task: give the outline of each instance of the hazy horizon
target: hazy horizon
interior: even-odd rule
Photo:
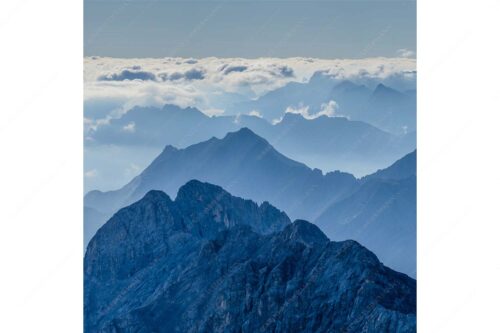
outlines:
[[[142,57],[243,57],[247,58],[266,57],[282,57],[350,58],[415,56],[416,48],[416,1],[260,1],[256,2],[240,1],[93,1],[85,0],[84,51],[85,56],[103,56],[127,58]]]

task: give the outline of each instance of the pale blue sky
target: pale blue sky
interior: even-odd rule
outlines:
[[[398,57],[397,50],[403,49],[415,51],[416,39],[416,1],[292,1],[288,0],[274,1],[179,1],[161,0],[157,1],[85,0],[85,34],[84,43],[86,56],[137,57],[161,57],[174,56],[199,58],[208,56],[227,57],[288,57],[299,56],[323,58],[361,58],[377,56]]]

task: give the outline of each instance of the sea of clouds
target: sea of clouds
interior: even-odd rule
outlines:
[[[219,115],[224,113],[224,108],[228,105],[242,101],[256,98],[270,91],[283,86],[290,82],[307,82],[315,72],[321,71],[340,81],[345,79],[372,87],[381,82],[399,90],[415,89],[416,81],[416,60],[412,58],[323,59],[305,58],[260,58],[254,59],[232,58],[209,58],[197,59],[175,58],[156,58],[124,59],[100,57],[86,57],[84,61],[85,67],[85,116],[87,122],[119,116],[135,106],[161,106],[165,104],[175,104],[182,107],[193,106],[210,115]]]
[[[373,88],[380,82],[401,91],[416,89],[416,60],[411,58],[334,59],[292,58],[260,58],[254,59],[232,58],[208,58],[198,59],[176,58],[156,58],[124,59],[101,57],[85,57],[84,62],[84,110],[85,132],[96,130],[100,126],[105,126],[114,118],[119,118],[135,106],[149,106],[160,107],[166,104],[174,104],[184,108],[189,106],[197,108],[209,116],[224,115],[226,107],[254,99],[292,82],[308,82],[312,75],[318,71],[326,74],[339,81],[347,80]],[[85,188],[106,190],[120,187],[147,166],[159,152],[156,148],[139,148],[114,145],[85,145]],[[308,119],[312,119],[322,115],[331,117],[338,114],[338,104],[334,101],[324,102],[318,112],[314,114],[308,105],[291,105],[283,110],[283,114],[288,113],[297,113]],[[131,133],[135,131],[135,124],[129,124],[124,130]],[[249,114],[260,117],[259,111],[253,110]]]

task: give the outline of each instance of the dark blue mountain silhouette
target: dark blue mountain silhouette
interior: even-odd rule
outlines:
[[[300,220],[290,223],[286,215],[268,204],[258,205],[249,201],[233,197],[219,187],[191,180],[180,189],[175,201],[161,191],[150,191],[139,201],[120,210],[100,229],[91,241],[86,253],[84,269],[85,275],[84,298],[85,331],[92,332],[192,332],[416,332],[416,281],[382,265],[372,253],[354,241],[332,242],[313,224]]]

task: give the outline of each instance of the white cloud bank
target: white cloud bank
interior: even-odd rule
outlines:
[[[321,71],[339,80],[346,79],[369,86],[382,81],[398,84],[408,84],[409,89],[415,85],[416,71],[416,59],[407,58],[411,51],[404,49],[398,51],[399,58],[336,59],[290,58],[285,59],[271,58],[244,59],[240,58],[220,58],[186,59],[182,58],[130,59],[91,57],[85,58],[85,93],[86,117],[94,120],[119,116],[134,106],[161,106],[165,104],[175,104],[182,107],[193,106],[210,115],[218,115],[222,113],[225,106],[239,101],[252,99],[292,82],[306,82],[316,71]],[[333,116],[336,111],[337,105],[328,103],[321,111],[324,115]]]
[[[310,113],[310,109],[309,106],[299,105],[298,107],[290,106],[286,108],[285,113],[298,114],[302,116],[303,118],[311,120],[323,116],[330,117],[334,117],[338,115],[336,113],[339,107],[335,101],[331,100],[327,103],[322,103],[320,111],[316,113]],[[280,122],[281,119],[273,121],[275,123]]]
[[[249,112],[250,117],[251,116],[254,116],[259,118],[263,118],[263,116],[260,112],[256,110],[253,110]]]
[[[321,106],[320,112],[316,114],[318,117],[324,115],[328,117],[333,117],[337,115],[337,111],[339,108],[338,104],[333,100],[331,100],[327,103],[322,103]]]

